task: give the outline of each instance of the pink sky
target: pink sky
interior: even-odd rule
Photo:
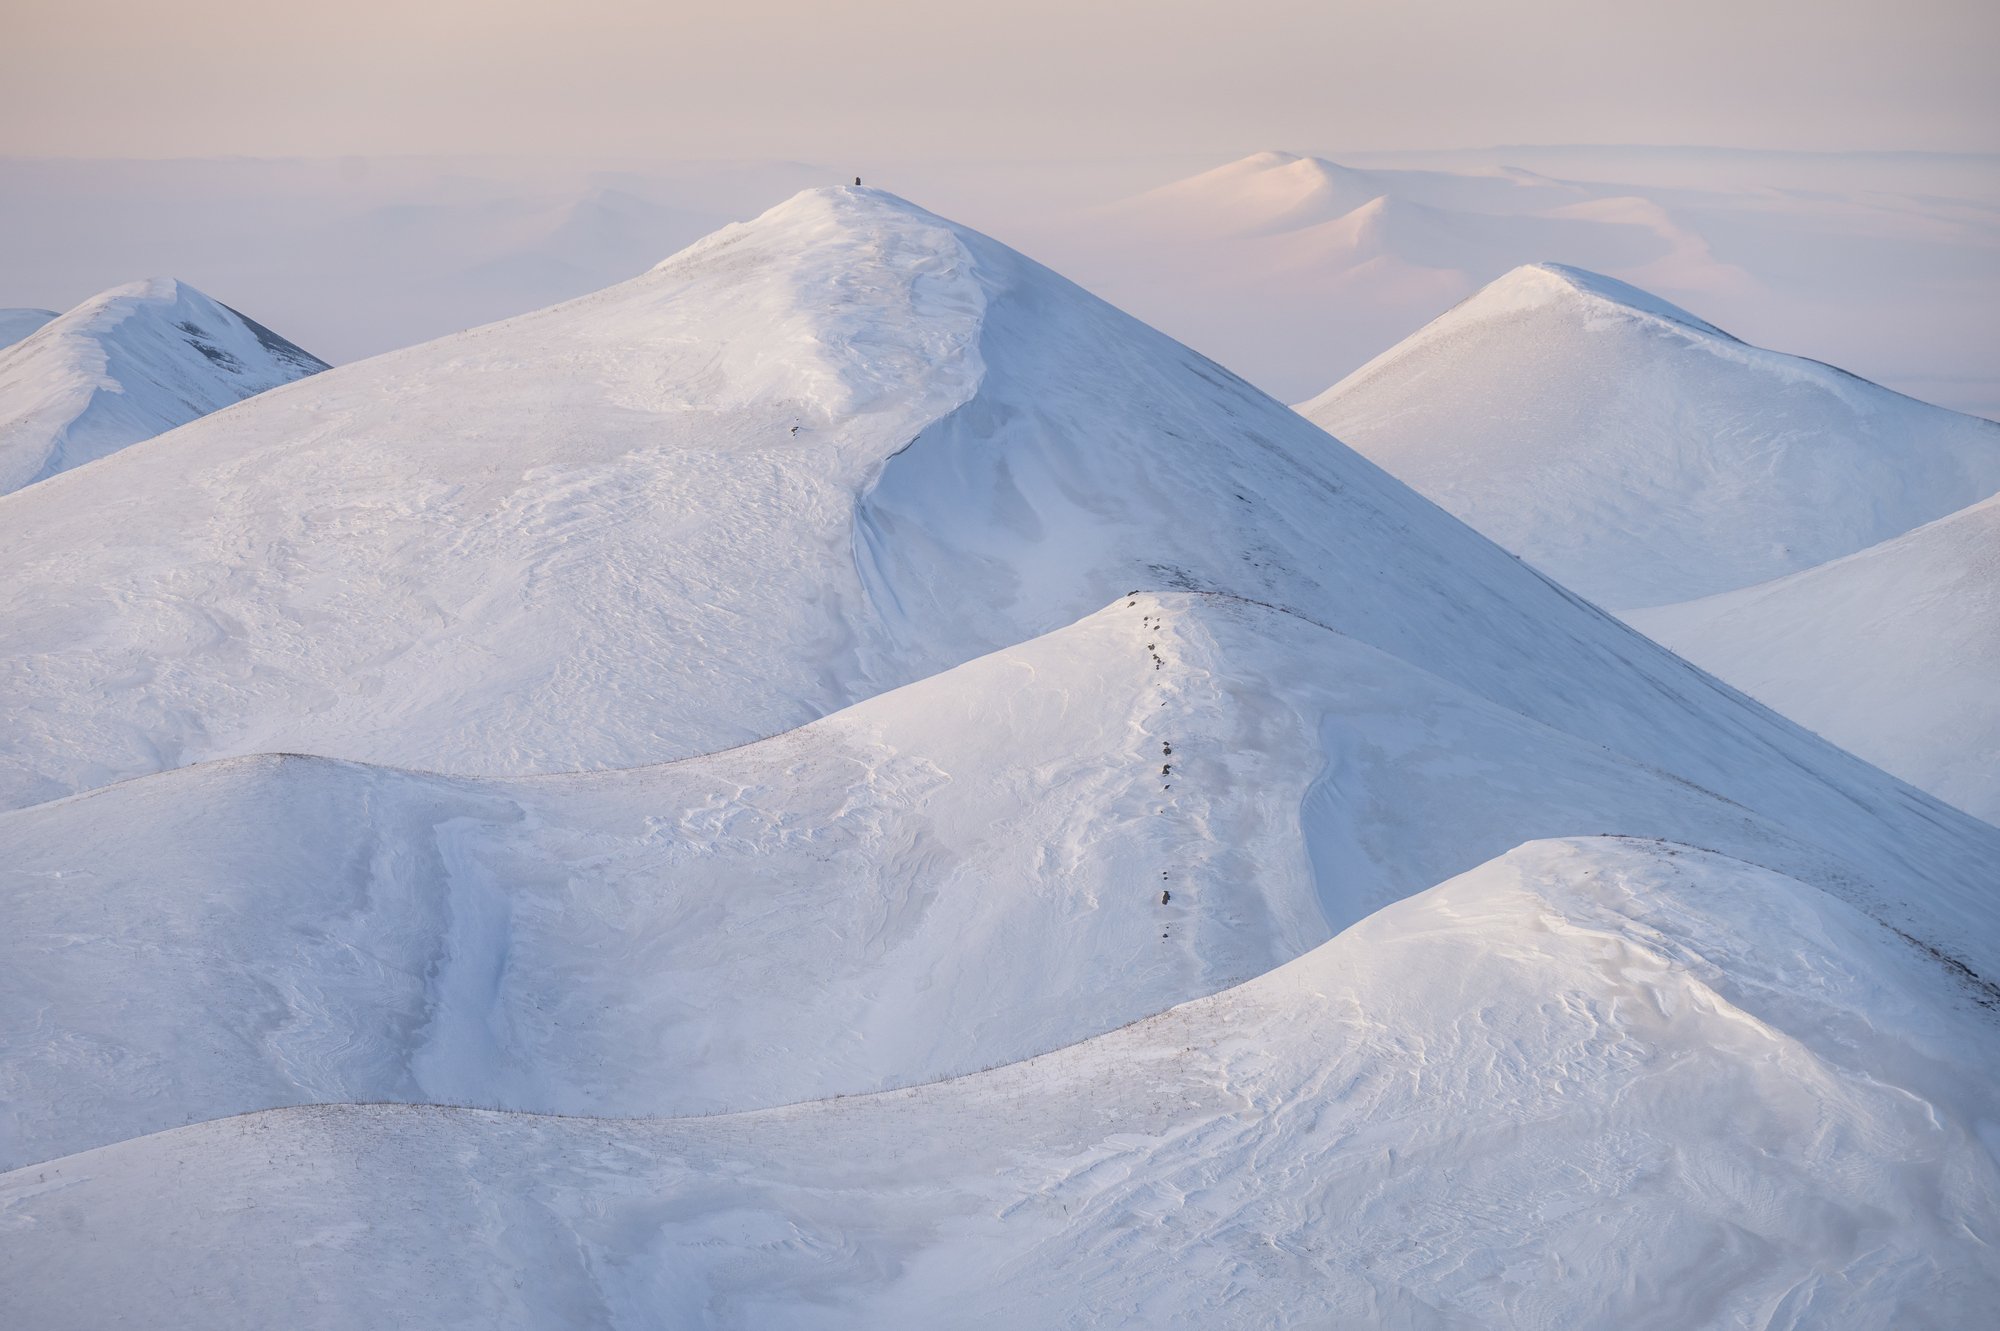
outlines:
[[[111,156],[576,151],[667,156],[1048,155],[1223,150],[1274,143],[1393,148],[1504,142],[1653,142],[1833,149],[2000,149],[2000,6],[1986,0],[1691,0],[1650,4],[1621,0],[1364,0],[1019,0],[976,6],[933,0],[746,0],[700,5],[609,0],[358,0],[307,6],[254,6],[235,0],[9,0],[0,49],[0,154]]]

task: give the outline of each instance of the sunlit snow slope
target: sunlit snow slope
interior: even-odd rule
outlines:
[[[1042,1058],[922,1088],[705,1120],[610,1121],[395,1106],[290,1109],[192,1126],[0,1176],[0,1315],[23,1327],[176,1322],[221,1327],[890,1326],[1891,1327],[1982,1325],[2000,1293],[1995,1026],[1978,989],[1886,929],[1795,879],[1705,852],[1654,842],[1587,839],[1535,843],[1378,914],[1315,951],[1250,983]]]
[[[110,289],[52,320],[0,352],[0,495],[104,456],[253,395],[325,369],[325,364],[267,329],[184,284],[158,278]]]
[[[1289,609],[1497,705],[1779,821],[1851,867],[1850,893],[1932,938],[1961,946],[1963,912],[1993,910],[1983,832],[1762,710],[1535,574],[1272,399],[1007,249],[877,190],[814,190],[593,298],[322,374],[0,500],[0,557],[14,574],[0,594],[0,695],[16,702],[0,748],[6,802],[20,806],[202,759],[284,751],[483,776],[639,765],[756,739],[1083,617],[1130,588],[1222,591]],[[2000,972],[2000,930],[1962,940],[1987,967]]]
[[[2000,491],[2000,425],[1921,403],[1819,363],[1756,348],[1637,288],[1573,268],[1540,264],[1511,272],[1300,408],[1303,413],[1505,547],[1585,596],[1620,611],[1731,591],[1850,554]]]
[[[0,1010],[35,1014],[0,1032],[0,1168],[209,1117],[313,1101],[433,1100],[562,1113],[661,1114],[752,1108],[934,1079],[1040,1053],[1261,974],[1377,909],[1532,838],[1585,831],[1665,837],[1715,847],[1852,895],[1868,883],[1907,896],[1879,906],[1962,949],[1964,921],[1990,924],[1991,906],[1951,893],[1968,866],[2000,861],[2000,832],[1964,821],[1900,851],[1875,817],[1868,838],[1801,836],[1813,809],[1771,819],[1501,708],[1396,659],[1291,615],[1227,598],[1187,593],[1125,598],[1081,623],[745,748],[641,771],[500,781],[439,777],[294,756],[227,760],[0,816],[7,929],[0,937]],[[1900,798],[1877,776],[1867,798]]]
[[[2000,498],[1987,500],[1849,557],[1758,586],[1631,615],[1632,623],[1692,660],[1844,747],[1990,822],[2000,823]]]
[[[874,190],[814,190],[600,295],[298,382],[0,499],[0,698],[0,1208],[0,1326],[618,1326],[1949,1325],[1994,1300],[1998,829],[1940,804],[1729,689],[1509,555],[1279,403],[1000,245]]]
[[[199,760],[279,750],[485,775],[638,765],[758,738],[1084,616],[1131,587],[1215,589],[1290,608],[1517,712],[1755,807],[1845,808],[1854,801],[1842,761],[1539,578],[1278,404],[1004,247],[873,190],[813,191],[598,296],[309,379],[0,500],[0,553],[13,575],[0,595],[0,693],[19,702],[0,749],[0,792],[16,806]],[[1868,818],[1927,818],[1898,795],[1867,798]]]

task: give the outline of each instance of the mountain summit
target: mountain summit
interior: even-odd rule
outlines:
[[[0,352],[0,495],[89,462],[261,392],[326,369],[326,364],[268,329],[185,284],[163,277],[110,289],[42,325]]]
[[[1621,610],[1686,600],[1769,580],[1864,548],[2000,491],[2000,426],[1921,403],[1823,364],[1750,346],[1684,310],[1622,281],[1545,263],[1516,269],[1299,408],[1303,413],[1488,536],[1587,597]]]

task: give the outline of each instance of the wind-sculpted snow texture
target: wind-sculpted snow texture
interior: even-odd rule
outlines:
[[[302,1326],[1849,1325],[1948,1324],[1993,1298],[1997,829],[1943,806],[1729,690],[1503,552],[1278,403],[1001,246],[877,191],[813,191],[598,296],[311,378],[0,499],[5,795],[0,845],[0,1289],[0,1325]]]
[[[17,338],[7,337],[8,319],[0,320],[0,495],[107,455],[256,394],[326,369],[326,364],[258,324],[181,283],[158,278],[108,290],[63,315],[23,329]],[[34,311],[3,311],[0,316],[38,314]]]
[[[2000,491],[2000,425],[1920,403],[1822,364],[1752,347],[1646,292],[1581,270],[1544,265],[1515,270],[1299,408],[1304,414],[1509,550],[1599,604],[1623,611],[1725,592],[1798,571],[1893,537]]]
[[[1851,891],[1855,869],[1774,821],[1534,722],[1295,616],[1211,595],[1126,597],[1090,619],[758,744],[669,766],[618,773],[497,781],[439,777],[293,756],[233,760],[137,781],[0,818],[11,934],[0,941],[0,1006],[37,1015],[0,1038],[6,1104],[0,1166],[20,1164],[203,1118],[313,1101],[447,1101],[556,1113],[655,1114],[745,1109],[923,1081],[1037,1054],[1256,976],[1386,905],[1533,837],[1576,828],[1695,841]],[[1998,832],[1965,853],[2000,856]]]
[[[1536,843],[1387,910],[1261,979],[1082,1044],[982,1075],[891,1093],[711,1119],[612,1121],[390,1106],[298,1108],[186,1127],[4,1176],[9,1312],[22,1325],[103,1325],[154,1319],[165,1297],[187,1322],[218,1326],[768,1326],[1372,1325],[1403,1327],[1974,1326],[2000,1293],[1989,1245],[1996,1226],[1994,1026],[1953,973],[1874,922],[1798,881],[1719,856],[1658,843],[1587,839]]]

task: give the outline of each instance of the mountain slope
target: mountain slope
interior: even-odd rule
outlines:
[[[756,739],[1070,622],[1131,587],[1218,591],[1290,609],[1510,711],[1744,805],[1853,865],[1850,896],[2000,971],[2000,935],[1958,924],[1993,907],[1976,828],[1762,710],[1540,577],[1272,400],[1004,247],[874,190],[814,190],[600,295],[319,376],[0,500],[0,557],[16,574],[0,592],[0,694],[22,701],[0,747],[6,802],[18,806],[202,759],[286,751],[484,776],[634,766]]]
[[[2000,425],[1928,406],[1820,364],[1751,347],[1658,298],[1611,279],[1554,264],[1516,269],[1300,408],[1303,413],[1502,545],[1590,599],[1623,610],[1685,600],[1751,585],[1855,552],[2000,491]]]
[[[1262,974],[1376,910],[1533,838],[1593,831],[1700,842],[1849,896],[1908,884],[1893,917],[1962,951],[1995,934],[1992,906],[1952,891],[1951,882],[2000,859],[2000,829],[1943,825],[1915,848],[1798,833],[1813,811],[1768,818],[1505,710],[1375,650],[1280,611],[1211,595],[1127,597],[1084,621],[755,745],[655,769],[509,781],[456,779],[297,757],[234,760],[136,781],[0,817],[0,1011],[35,1014],[0,1033],[0,1167],[10,1167],[201,1119],[309,1101],[447,1101],[553,1113],[680,1114],[760,1107],[931,1080],[1047,1051]],[[1897,798],[1879,775],[1871,799]]]
[[[325,363],[227,307],[172,279],[155,279],[110,289],[45,324],[0,354],[0,495],[104,456],[253,395],[328,368]]]
[[[0,697],[0,1014],[0,1322],[95,1325],[160,1318],[228,1325],[616,1326],[1897,1324],[1964,1321],[1991,1303],[2000,1178],[1992,1152],[2000,835],[1754,704],[1520,562],[1278,403],[1010,250],[877,191],[815,190],[599,295],[312,378],[0,498]]]
[[[912,1090],[714,1119],[622,1122],[385,1106],[294,1109],[199,1125],[0,1176],[0,1310],[23,1326],[146,1322],[170,1305],[183,1320],[229,1326],[868,1326],[1369,1324],[1396,1327],[1972,1326],[2000,1294],[1988,1244],[2000,1220],[2000,1174],[1982,1137],[2000,1117],[1991,1016],[1946,966],[1810,887],[1734,860],[1657,843],[1589,839],[1536,844],[1384,911],[1296,962],[1243,986],[1025,1064]]]
[[[2000,823],[2000,700],[1993,685],[2000,656],[2000,497],[1982,502],[1861,552],[1762,585],[1631,615],[1633,624],[1684,656],[1860,756],[1989,822]]]
[[[1253,977],[1329,936],[1299,833],[1300,806],[1318,773],[1320,690],[1289,697],[1272,679],[1302,668],[1333,635],[1272,611],[1185,597],[1120,603],[1082,623],[759,743],[661,768],[513,781],[455,779],[297,757],[242,759],[161,775],[0,817],[7,902],[0,1010],[38,1014],[4,1035],[4,1167],[203,1118],[314,1100],[449,1100],[559,1113],[688,1113],[757,1107],[933,1079],[1037,1054]],[[121,836],[92,844],[87,830],[109,826]]]

